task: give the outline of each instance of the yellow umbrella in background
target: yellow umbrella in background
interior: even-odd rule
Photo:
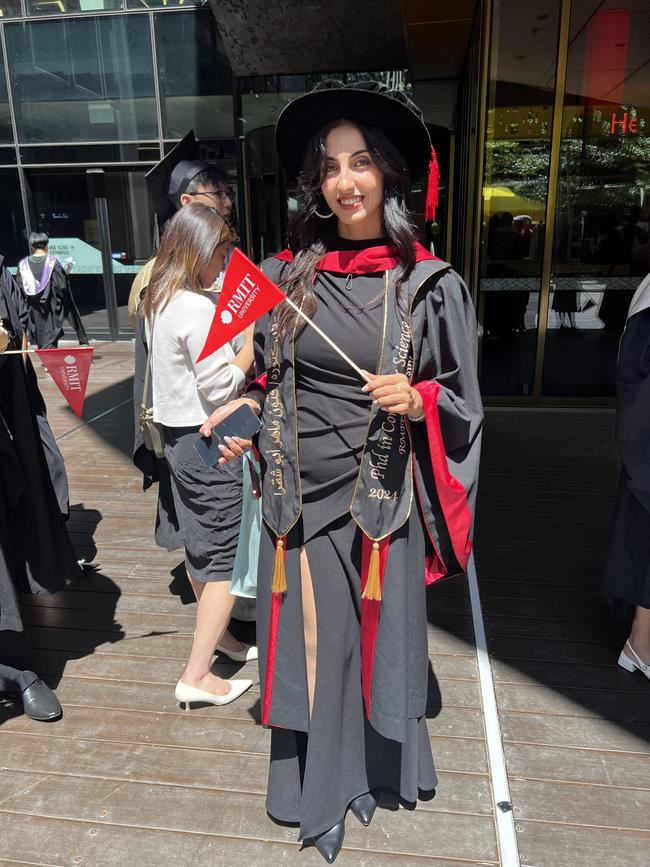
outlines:
[[[514,217],[526,215],[536,222],[542,221],[545,216],[546,204],[545,200],[534,200],[517,194],[508,187],[495,185],[488,185],[483,188],[484,208],[485,220],[496,214],[508,212]]]

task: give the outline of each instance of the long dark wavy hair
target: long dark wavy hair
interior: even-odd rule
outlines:
[[[325,221],[314,214],[318,210],[322,215],[328,208],[321,190],[325,175],[327,159],[325,141],[330,131],[339,126],[348,123],[359,128],[369,152],[383,175],[383,234],[388,244],[395,247],[400,260],[392,275],[393,285],[398,286],[407,277],[415,262],[414,244],[416,232],[409,209],[410,185],[411,180],[405,160],[380,129],[342,119],[329,123],[319,130],[310,140],[298,181],[298,209],[289,226],[289,245],[294,257],[282,280],[282,287],[292,301],[304,310],[305,315],[312,317],[318,304],[313,289],[314,267],[324,254],[337,248],[338,222],[335,216]],[[289,305],[283,304],[276,308],[274,318],[274,329],[280,339],[305,325]]]

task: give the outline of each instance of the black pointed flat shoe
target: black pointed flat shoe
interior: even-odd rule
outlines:
[[[368,792],[357,797],[350,803],[349,808],[356,817],[364,826],[368,826],[373,818],[378,801],[372,792]]]
[[[61,706],[56,696],[50,688],[41,680],[37,679],[22,692],[23,707],[25,714],[32,719],[40,721],[51,721],[59,718],[62,714]]]
[[[313,839],[313,844],[328,863],[333,863],[338,855],[341,849],[345,833],[345,827],[344,820],[340,820],[334,827]]]

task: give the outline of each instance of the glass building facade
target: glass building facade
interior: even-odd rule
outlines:
[[[474,26],[460,77],[454,121],[448,127],[430,126],[442,170],[439,221],[425,229],[425,240],[462,273],[474,295],[479,320],[481,385],[487,401],[521,403],[606,402],[612,400],[617,348],[631,294],[650,267],[650,0],[538,0],[530,5],[508,0],[476,2]],[[73,260],[72,287],[92,337],[130,336],[125,306],[132,278],[150,255],[153,218],[144,180],[144,173],[192,127],[208,159],[218,160],[228,171],[237,194],[236,218],[244,249],[257,261],[282,245],[296,194],[278,166],[273,144],[273,125],[283,105],[328,73],[234,77],[209,5],[175,0],[0,0],[0,251],[11,266],[25,253],[28,230],[42,227],[51,234],[53,253]],[[336,74],[338,78],[377,76],[395,86],[419,92],[407,69]],[[101,248],[110,246],[113,274],[103,273]],[[99,200],[105,200],[108,222],[97,219]],[[415,186],[415,211],[421,211],[421,191]],[[426,53],[427,40],[413,40]]]
[[[125,309],[132,278],[151,255],[153,218],[144,178],[146,171],[191,128],[195,129],[208,159],[220,159],[236,180],[237,170],[233,112],[233,77],[208,4],[144,0],[0,0],[1,60],[0,79],[0,252],[11,266],[26,254],[29,229],[44,229],[51,237],[50,249],[62,260],[72,259],[71,284],[91,338],[129,336],[132,332]],[[101,247],[109,245],[114,269],[111,275],[103,273]],[[105,198],[109,224],[98,218],[98,202]]]
[[[650,0],[543,0],[527,5],[511,0],[494,0],[486,16],[485,39],[486,65],[482,147],[481,216],[475,228],[480,239],[475,274],[481,334],[481,381],[484,394],[521,401],[552,402],[613,397],[616,356],[631,297],[650,265]]]

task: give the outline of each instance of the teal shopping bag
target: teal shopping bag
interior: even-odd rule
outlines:
[[[258,560],[262,519],[260,490],[259,486],[260,466],[253,454],[249,453],[242,458],[244,464],[242,517],[231,585],[231,594],[242,597],[256,598]]]

